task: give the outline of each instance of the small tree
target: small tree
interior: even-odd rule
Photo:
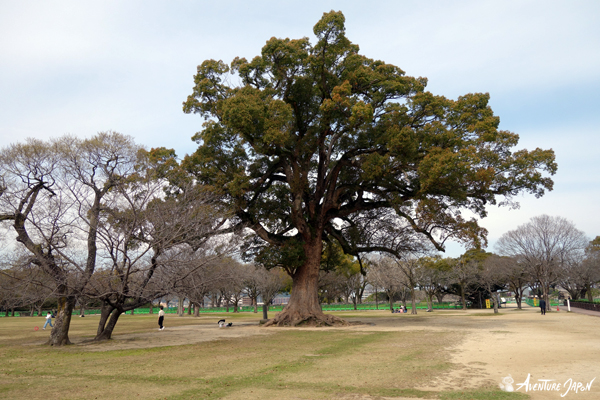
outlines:
[[[450,279],[449,276],[451,267],[454,263],[449,261],[448,259],[443,259],[438,256],[433,257],[424,257],[420,259],[422,266],[422,271],[419,283],[420,289],[424,291],[426,295],[429,311],[433,311],[432,300],[434,296],[437,298],[438,303],[442,303],[444,297],[447,293],[447,288]]]
[[[496,257],[497,267],[503,270],[510,289],[514,294],[518,309],[522,309],[522,299],[524,294],[524,290],[527,286],[531,279],[529,272],[526,265],[526,262],[518,257]]]
[[[592,289],[600,280],[600,237],[596,237],[593,241],[589,242],[584,254],[581,254],[580,257],[570,259],[567,263],[563,264],[559,279],[560,286],[567,290],[573,299],[585,298],[587,296],[588,301],[593,302],[593,294]]]
[[[422,279],[422,266],[419,259],[411,256],[409,256],[396,261],[404,279],[402,281],[406,289],[410,293],[411,301],[411,314],[417,314],[416,299],[416,289],[419,283]]]
[[[498,313],[498,307],[500,303],[499,295],[497,291],[505,286],[508,279],[507,272],[508,272],[504,265],[505,260],[503,258],[487,253],[482,256],[481,265],[481,270],[479,274],[479,283],[485,290],[493,302],[494,308],[494,313]]]
[[[583,262],[584,268],[582,275],[584,284],[589,302],[594,302],[594,294],[593,292],[594,286],[600,282],[600,236],[596,236],[596,238],[590,242],[586,249],[586,256]]]
[[[258,284],[259,292],[263,302],[262,310],[263,312],[263,319],[267,321],[268,317],[269,304],[271,304],[276,295],[282,292],[288,284],[285,273],[280,270],[268,270],[258,267],[256,272],[258,276]]]
[[[461,257],[454,260],[450,276],[451,281],[458,286],[458,293],[460,296],[463,310],[467,310],[466,296],[471,284],[475,283],[480,269],[480,263],[485,256],[485,253],[478,249],[467,250]]]
[[[405,279],[404,275],[400,270],[396,261],[390,257],[381,256],[376,259],[371,259],[371,267],[369,271],[369,280],[374,283],[385,292],[389,300],[389,305],[390,311],[394,312],[393,305],[394,299],[401,294],[405,286],[404,279]]]

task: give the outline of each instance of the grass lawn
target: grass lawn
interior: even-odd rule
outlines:
[[[40,345],[50,332],[41,330],[44,318],[0,318],[0,399],[282,399],[375,399],[382,398],[491,399],[527,399],[527,395],[502,392],[494,387],[471,391],[436,392],[416,389],[452,368],[447,347],[460,340],[460,332],[452,330],[436,332],[422,330],[400,331],[378,331],[342,329],[264,328],[269,334],[226,338],[185,345],[117,350],[92,351],[84,341],[93,337],[96,329],[97,317],[73,318],[70,336],[75,345],[57,348]],[[212,327],[221,315],[234,322],[234,327],[257,323],[261,315],[247,314],[222,314],[199,318],[168,316],[166,326],[174,331],[185,326],[194,335],[194,328]],[[115,331],[115,339],[121,334],[169,334],[168,330],[158,333],[155,316],[122,316]],[[380,312],[336,313],[344,318],[359,317],[364,323],[377,322]]]

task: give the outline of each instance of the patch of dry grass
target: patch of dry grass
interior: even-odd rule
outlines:
[[[448,347],[460,340],[460,333],[452,328],[442,333],[424,330],[384,331],[363,327],[359,330],[343,328],[311,329],[267,328],[271,334],[222,339],[187,345],[121,350],[92,351],[81,345],[53,348],[39,345],[49,335],[48,331],[34,331],[32,327],[44,325],[42,318],[0,318],[0,399],[178,399],[375,399],[380,396],[436,398],[439,393],[415,389],[450,368]],[[123,316],[114,334],[156,331],[156,316]],[[390,319],[390,313],[350,313],[344,313],[343,318],[357,317],[366,322],[409,323],[419,324],[430,319],[431,315],[404,316],[399,319]],[[75,343],[94,337],[98,317],[73,318],[70,336]],[[213,326],[221,314],[198,318],[168,316],[166,326],[199,325]],[[257,322],[261,315],[227,314],[227,318],[234,321],[234,326]]]

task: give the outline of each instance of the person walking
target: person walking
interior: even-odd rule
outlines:
[[[165,313],[163,307],[164,306],[160,306],[160,310],[158,314],[158,319],[159,331],[164,330],[164,326],[163,325]]]
[[[52,322],[51,324],[52,315],[49,311],[47,314],[45,323],[43,327],[43,330],[45,330],[47,325],[50,325],[50,327],[53,327]]]
[[[540,298],[540,304],[541,314],[544,315],[545,315],[546,311],[546,301],[542,298]]]

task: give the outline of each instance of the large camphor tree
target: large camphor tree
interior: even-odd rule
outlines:
[[[255,253],[256,259],[266,265],[283,267],[293,279],[290,303],[269,323],[278,325],[333,324],[341,321],[322,312],[317,293],[320,262],[324,244],[337,241],[346,253],[357,256],[369,252],[387,252],[399,255],[425,240],[441,251],[448,238],[475,246],[485,243],[486,231],[473,219],[464,218],[461,213],[468,211],[478,217],[486,217],[485,205],[511,205],[515,194],[528,191],[539,197],[552,188],[551,176],[556,170],[553,150],[511,151],[518,141],[518,135],[498,129],[499,119],[488,106],[489,94],[469,94],[453,100],[424,91],[427,79],[409,77],[398,67],[359,54],[359,47],[346,39],[343,13],[334,11],[325,14],[313,29],[318,41],[313,46],[307,37],[298,40],[270,38],[255,59],[236,58],[228,65],[221,61],[206,60],[198,68],[193,91],[183,106],[185,113],[199,113],[204,119],[203,129],[193,137],[200,146],[195,153],[185,158],[182,164],[200,183],[222,193],[237,215],[229,227],[242,226],[252,230],[262,248]]]

